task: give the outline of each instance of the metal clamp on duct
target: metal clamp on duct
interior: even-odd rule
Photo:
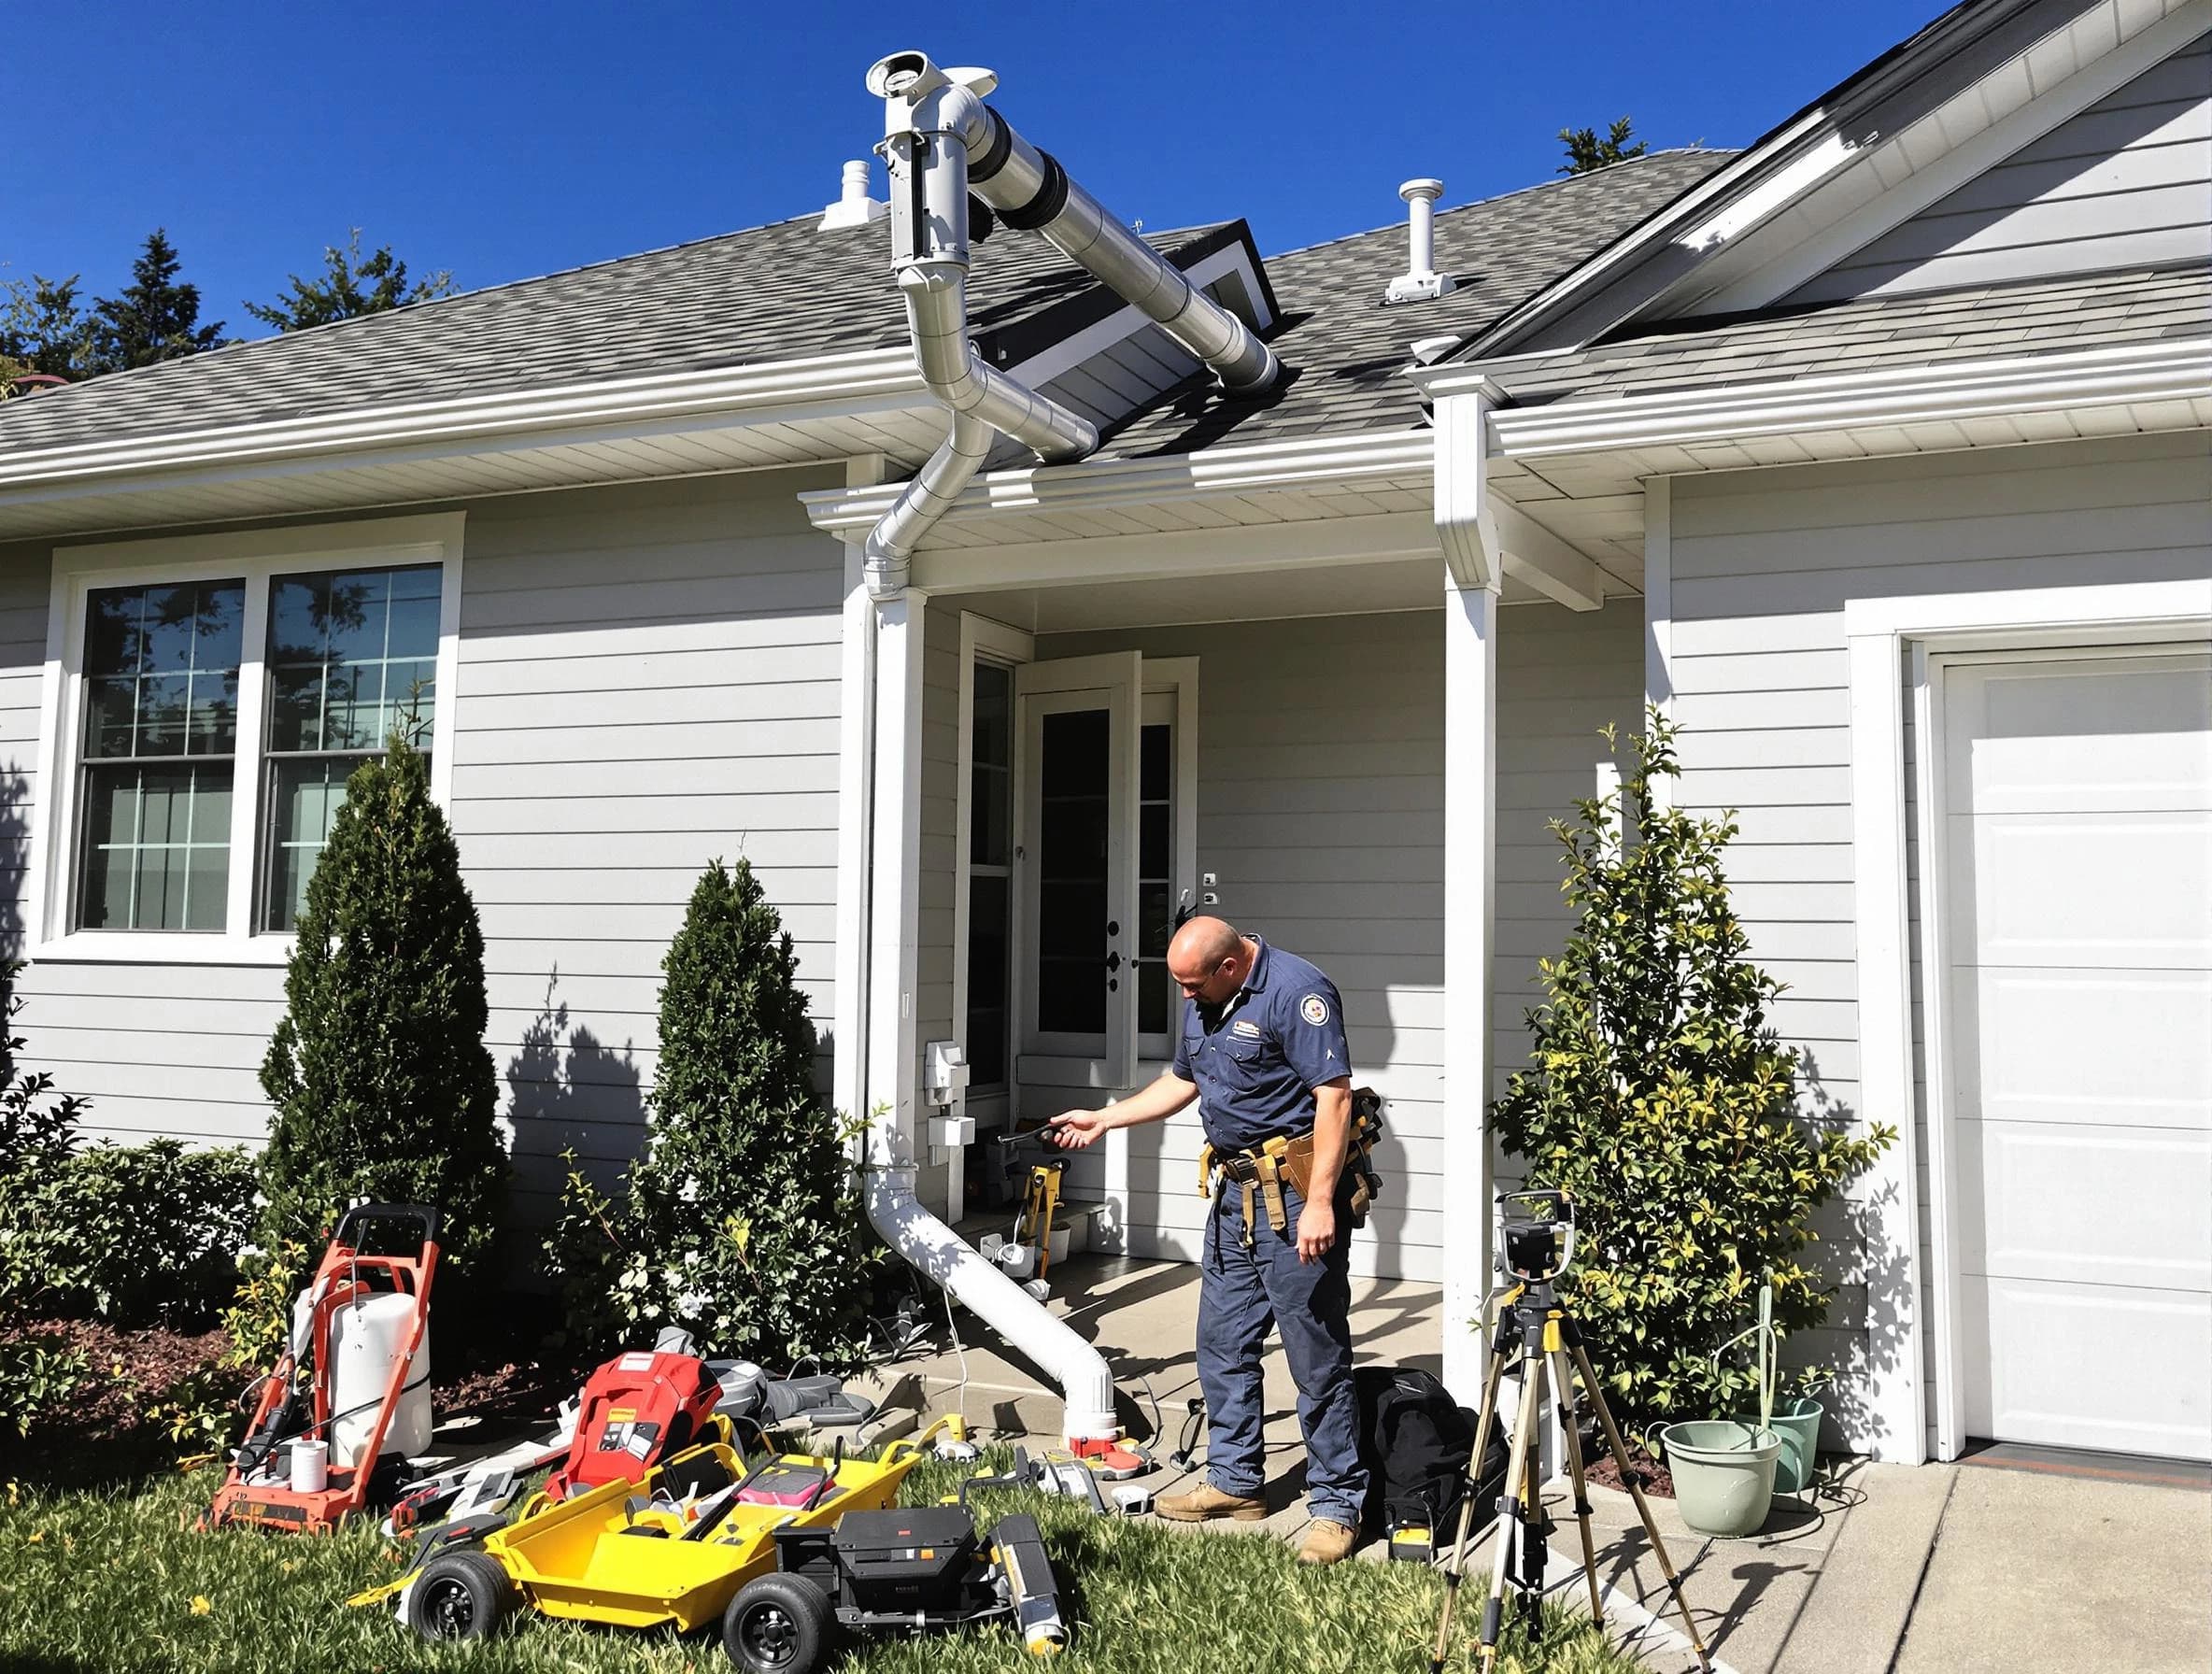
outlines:
[[[949,433],[868,535],[863,561],[872,596],[895,597],[906,585],[912,555],[927,530],[956,503],[1000,434],[1013,439],[1050,462],[1082,456],[1098,447],[1098,432],[1086,419],[984,363],[969,336],[964,286],[970,264],[970,191],[1013,229],[1036,232],[1149,318],[1241,394],[1263,391],[1279,380],[1280,362],[1241,319],[1198,291],[1184,274],[1115,220],[1050,156],[1028,143],[982,100],[998,85],[993,72],[972,68],[940,70],[921,52],[902,52],[880,60],[868,73],[867,85],[886,105],[885,155],[890,170],[893,261],[923,381],[953,415]]]

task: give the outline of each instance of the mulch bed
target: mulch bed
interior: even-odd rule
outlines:
[[[1674,1498],[1671,1473],[1664,1463],[1657,1460],[1638,1442],[1627,1441],[1626,1452],[1638,1483],[1647,1497]],[[1600,1448],[1597,1458],[1586,1466],[1588,1481],[1624,1491],[1626,1487],[1619,1468],[1609,1449]]]

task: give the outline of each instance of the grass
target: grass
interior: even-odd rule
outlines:
[[[529,1615],[487,1644],[429,1646],[403,1628],[388,1610],[345,1610],[347,1594],[397,1575],[396,1550],[366,1525],[329,1539],[192,1531],[188,1525],[212,1496],[217,1474],[207,1470],[122,1490],[63,1493],[11,1484],[0,1491],[0,1667],[28,1674],[221,1670],[251,1674],[390,1674],[416,1670],[560,1670],[563,1674],[730,1674],[717,1639],[601,1629]],[[1019,1508],[1038,1513],[1077,1627],[1073,1645],[1056,1666],[1074,1674],[1184,1674],[1188,1670],[1425,1670],[1442,1586],[1425,1567],[1365,1563],[1302,1570],[1283,1543],[1253,1534],[1198,1537],[1146,1522],[1100,1519],[1068,1502],[1001,1492],[978,1497],[979,1521]],[[1004,1630],[870,1642],[839,1667],[855,1674],[974,1674],[1037,1667]],[[1641,1666],[1615,1651],[1582,1619],[1547,1615],[1534,1643],[1513,1624],[1498,1667],[1514,1674],[1631,1674]],[[908,1479],[906,1501],[929,1504],[957,1486],[960,1470],[930,1463]],[[1450,1667],[1468,1669],[1474,1620],[1462,1614]],[[1481,1609],[1476,1583],[1461,1598]]]

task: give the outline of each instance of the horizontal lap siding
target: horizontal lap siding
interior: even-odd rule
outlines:
[[[2212,572],[2212,442],[2198,433],[1674,479],[1673,492],[1671,669],[1683,768],[1680,803],[1705,814],[1734,810],[1740,830],[1726,866],[1754,958],[1788,987],[1771,1014],[1783,1041],[1806,1053],[1805,1106],[1855,1127],[1879,1119],[1909,1134],[1921,1178],[1923,1247],[1929,1198],[1917,1111],[1864,1109],[1859,1078],[1852,791],[1844,603],[1851,599],[2195,578]],[[1852,1202],[1822,1217],[1832,1275],[1856,1279],[1864,1267],[1864,1206]],[[1848,1291],[1835,1316],[1855,1361],[1866,1355],[1863,1292]]]
[[[1198,870],[1216,873],[1223,914],[1320,965],[1341,990],[1355,1074],[1388,1099],[1385,1195],[1354,1247],[1354,1270],[1432,1281],[1439,1277],[1444,1218],[1464,1209],[1464,1185],[1442,1174],[1443,903],[1443,645],[1440,615],[1415,613],[1047,638],[1038,654],[1058,658],[1136,646],[1149,657],[1199,657]],[[1632,721],[1641,691],[1641,612],[1626,602],[1592,617],[1541,605],[1502,611],[1498,644],[1500,934],[1490,1008],[1501,1066],[1525,1055],[1521,1013],[1535,999],[1534,959],[1559,947],[1567,929],[1544,825],[1593,787],[1605,720]],[[1204,1209],[1194,1189],[1198,1125],[1187,1117],[1129,1134],[1129,1243],[1134,1254],[1195,1256]],[[1097,1100],[1071,1088],[1067,1102]]]
[[[1872,242],[1803,288],[1791,301],[1826,301],[1878,292],[1929,290],[2212,257],[2212,39],[2204,37]]]
[[[452,814],[463,864],[485,929],[491,1021],[488,1038],[515,1120],[518,1209],[543,1218],[569,1146],[605,1177],[635,1153],[655,1070],[660,962],[701,872],[711,859],[747,858],[796,943],[801,978],[827,1052],[833,1016],[842,546],[810,529],[793,496],[826,480],[819,474],[774,473],[510,498],[472,508],[467,525]]]
[[[827,1044],[832,1020],[841,546],[810,530],[793,497],[822,475],[785,473],[503,498],[468,508],[450,816],[486,936],[489,1047],[516,1125],[520,1212],[541,1218],[568,1144],[608,1172],[634,1152],[653,1069],[660,960],[700,872],[712,858],[749,856],[799,947],[801,980]],[[71,962],[39,965],[24,977],[26,1062],[92,1099],[92,1131],[127,1141],[167,1132],[204,1142],[259,1142],[268,1120],[257,1070],[283,1005],[282,969]],[[0,844],[20,880],[35,750],[51,560],[44,546],[0,550],[0,769],[10,778]],[[21,908],[0,929],[20,945]]]

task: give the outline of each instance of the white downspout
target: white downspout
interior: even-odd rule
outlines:
[[[918,1201],[912,1137],[916,1064],[913,999],[916,972],[919,868],[911,841],[919,829],[921,664],[925,597],[911,592],[887,601],[870,598],[858,560],[848,565],[843,667],[846,705],[841,726],[838,986],[839,1030],[834,1076],[841,1107],[870,1113],[859,1171],[870,1223],[887,1244],[1045,1371],[1064,1391],[1063,1436],[1071,1442],[1117,1438],[1113,1375],[1099,1352],[978,1254]]]

